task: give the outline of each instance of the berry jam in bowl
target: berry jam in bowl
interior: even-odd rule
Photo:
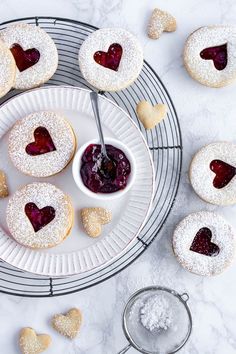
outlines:
[[[134,156],[128,147],[116,139],[110,138],[105,138],[106,149],[109,158],[108,162],[101,154],[101,145],[96,139],[89,141],[79,148],[73,160],[72,172],[75,181],[80,190],[90,197],[103,200],[109,200],[121,197],[128,192],[134,183],[136,167]]]

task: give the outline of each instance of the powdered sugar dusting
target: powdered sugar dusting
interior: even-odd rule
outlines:
[[[176,21],[174,17],[170,14],[157,8],[155,8],[152,13],[152,15],[149,21],[148,28],[148,36],[153,39],[158,39],[161,35],[163,31],[171,32],[176,30]]]
[[[227,205],[236,203],[236,176],[224,187],[220,189],[215,188],[213,184],[215,173],[211,171],[210,164],[214,159],[221,160],[235,167],[236,167],[236,145],[232,143],[226,142],[217,142],[208,145],[199,150],[194,157],[191,164],[189,174],[191,183],[195,191],[201,198],[210,203],[218,205]]]
[[[15,75],[15,62],[13,57],[11,53],[8,49],[6,45],[1,41],[0,42],[0,97],[4,96],[12,87],[14,83]]]
[[[32,48],[36,48],[40,53],[40,59],[36,64],[29,68],[21,72],[16,67],[16,79],[14,87],[17,89],[27,89],[38,86],[49,80],[55,72],[57,68],[58,62],[58,55],[56,46],[51,38],[44,30],[37,26],[24,23],[20,23],[9,26],[0,33],[0,37],[6,44],[10,49],[13,44],[17,43],[25,50]]]
[[[28,327],[24,328],[20,331],[19,344],[22,354],[39,354],[46,350],[50,344],[51,342],[51,338],[49,335],[45,334],[36,335],[35,331],[31,328]]]
[[[149,297],[143,305],[140,310],[140,319],[143,326],[147,329],[151,331],[158,330],[158,331],[163,329],[166,330],[171,326],[173,318],[173,314],[168,301],[167,298],[162,295],[154,295]]]
[[[221,273],[232,261],[235,255],[236,243],[235,235],[234,231],[224,218],[217,214],[211,212],[204,211],[191,214],[184,218],[175,229],[173,237],[173,247],[176,257],[183,267],[192,272],[201,275],[215,275]],[[211,241],[219,247],[220,251],[217,256],[212,257],[200,254],[196,252],[190,251],[190,248],[194,238],[199,230],[204,227],[206,227],[210,229],[212,233],[212,237]]]
[[[66,315],[59,314],[54,316],[52,320],[52,324],[53,328],[63,335],[71,339],[75,338],[77,335],[81,325],[82,320],[82,316],[80,310],[76,308],[72,308]]]
[[[102,230],[101,226],[110,222],[112,218],[112,213],[108,210],[104,208],[100,207],[94,207],[92,208],[85,208],[81,209],[81,219],[85,230],[88,235],[92,237],[97,237],[101,234]]]
[[[94,32],[83,42],[79,52],[79,63],[82,74],[89,83],[98,89],[105,91],[117,91],[123,89],[131,84],[138,76],[142,68],[143,62],[143,51],[137,39],[130,33],[120,28],[104,28],[106,29],[101,29]],[[119,66],[118,71],[115,71],[104,67],[95,62],[94,57],[94,53],[99,50],[107,52],[109,47],[112,43],[117,43],[122,46],[123,52]]]
[[[21,171],[26,174],[37,177],[46,177],[60,172],[70,161],[73,156],[75,148],[75,137],[72,129],[68,122],[61,116],[54,112],[46,111],[41,112],[36,112],[16,122],[10,133],[9,140],[9,154],[15,166]],[[39,126],[45,127],[48,131],[57,150],[51,152],[35,156],[28,155],[25,149],[28,144],[34,141],[34,132],[36,128],[41,127]]]
[[[184,52],[184,59],[185,65],[190,75],[196,80],[207,86],[218,87],[224,86],[230,83],[236,79],[236,26],[230,26],[221,25],[215,26],[201,27],[189,36],[186,42]],[[215,68],[212,60],[205,60],[200,57],[200,53],[203,49],[224,44],[227,43],[227,67],[223,70],[218,70]]]
[[[46,248],[54,246],[62,242],[69,232],[73,221],[73,211],[71,201],[63,192],[53,185],[48,183],[32,183],[17,191],[10,199],[7,207],[6,218],[10,233],[20,243],[28,247],[37,248]],[[55,218],[47,225],[37,232],[35,233],[32,225],[25,213],[25,205],[32,202],[36,204],[36,206],[40,209],[46,206],[52,206],[55,210]]]

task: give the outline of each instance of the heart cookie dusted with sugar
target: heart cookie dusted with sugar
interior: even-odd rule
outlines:
[[[112,216],[111,212],[104,208],[100,207],[96,207],[92,208],[83,208],[81,211],[81,219],[85,230],[87,234],[91,237],[97,237],[101,234],[102,230],[102,225],[106,224],[110,222],[112,218]]]
[[[171,32],[175,31],[177,26],[175,18],[170,14],[157,8],[155,8],[152,13],[148,26],[148,36],[152,39],[159,39],[162,33],[165,32]]]
[[[77,335],[79,331],[81,324],[82,320],[82,316],[80,310],[75,308],[74,308],[70,310],[69,310],[66,315],[60,314],[55,315],[52,320],[52,325],[55,330],[61,334],[69,338],[70,339],[74,339]]]
[[[6,176],[4,172],[1,169],[0,172],[0,198],[4,198],[8,196],[8,189],[6,180]]]
[[[152,129],[164,119],[167,113],[167,108],[165,104],[157,104],[153,106],[152,105],[152,104],[147,101],[143,101],[139,102],[136,108],[137,115],[140,120],[146,129]]]
[[[31,328],[27,327],[22,329],[21,329],[19,337],[19,346],[22,354],[38,354],[44,352],[48,348],[51,343],[51,338],[49,335],[45,334],[36,334],[36,332]]]

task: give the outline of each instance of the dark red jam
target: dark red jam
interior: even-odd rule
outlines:
[[[103,66],[112,70],[117,71],[119,66],[123,51],[121,45],[117,43],[112,43],[114,44],[111,44],[108,50],[108,52],[99,51],[95,52],[94,56],[94,60],[99,64]]]
[[[131,172],[131,166],[129,161],[124,152],[117,148],[111,145],[106,145],[107,154],[111,161],[112,166],[109,164],[103,162],[103,158],[101,154],[101,145],[92,144],[87,147],[82,156],[81,163],[80,173],[83,182],[86,187],[93,192],[98,193],[111,193],[116,192],[125,188],[127,184],[129,176]]]
[[[52,221],[55,217],[55,210],[53,207],[49,206],[43,207],[45,208],[40,209],[33,203],[27,203],[25,206],[25,213],[29,219],[33,227],[35,232],[37,232]]]
[[[29,68],[34,65],[39,61],[40,57],[40,52],[35,48],[25,50],[18,44],[16,43],[12,45],[12,47],[10,49],[15,60],[17,66],[20,72],[21,72]]]
[[[236,168],[228,164],[223,161],[219,160],[212,160],[210,164],[210,168],[216,175],[213,181],[213,186],[218,189],[224,188],[233,178],[236,174]]]
[[[51,137],[48,131],[45,127],[39,127],[35,129],[34,134],[35,141],[30,143],[26,147],[26,153],[32,156],[35,156],[51,152],[56,150],[55,146]]]
[[[206,48],[200,52],[200,55],[202,59],[209,60],[213,60],[215,68],[220,71],[224,69],[227,65],[227,44],[223,44],[223,45],[212,47]]]
[[[199,253],[204,255],[213,257],[218,255],[220,251],[219,247],[215,244],[211,242],[212,234],[211,230],[206,227],[204,227],[199,230],[194,238],[194,239],[190,248],[191,251]]]

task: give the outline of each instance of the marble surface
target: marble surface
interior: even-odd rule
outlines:
[[[194,152],[204,144],[219,140],[229,140],[236,143],[236,101],[234,97],[236,93],[236,85],[221,89],[212,89],[204,87],[192,80],[184,69],[181,56],[184,42],[188,34],[202,25],[225,23],[235,23],[236,5],[235,0],[180,0],[176,1],[166,0],[138,0],[42,0],[38,1],[20,0],[0,0],[0,20],[3,21],[15,18],[36,15],[48,15],[72,18],[100,26],[121,26],[130,30],[138,36],[144,47],[145,57],[158,73],[167,87],[175,104],[179,117],[183,135],[184,153],[183,169],[180,187],[176,203],[161,234],[161,240],[154,241],[150,248],[133,264],[115,277],[95,287],[73,295],[48,299],[28,299],[0,294],[0,350],[1,354],[12,354],[19,353],[16,343],[19,329],[24,326],[32,326],[40,332],[52,334],[53,342],[48,354],[116,354],[127,342],[122,332],[121,321],[121,314],[128,297],[136,290],[146,285],[157,284],[171,287],[180,292],[188,292],[190,299],[189,303],[193,317],[193,333],[188,343],[179,353],[186,354],[236,354],[236,336],[235,323],[236,311],[235,300],[236,284],[235,280],[236,262],[221,275],[213,278],[200,277],[189,273],[180,266],[173,255],[171,247],[171,238],[174,227],[179,220],[190,212],[206,209],[220,212],[236,227],[236,206],[221,208],[208,205],[200,200],[194,193],[189,184],[187,174],[189,163]],[[77,339],[71,342],[58,335],[50,328],[49,319],[55,313],[64,311],[73,306],[78,306],[82,310],[84,319],[80,335]],[[154,41],[147,38],[145,30],[150,11],[157,5],[161,8],[168,10],[177,18],[178,29],[175,33],[163,35],[160,40]],[[134,354],[135,350],[131,349],[129,353]]]

